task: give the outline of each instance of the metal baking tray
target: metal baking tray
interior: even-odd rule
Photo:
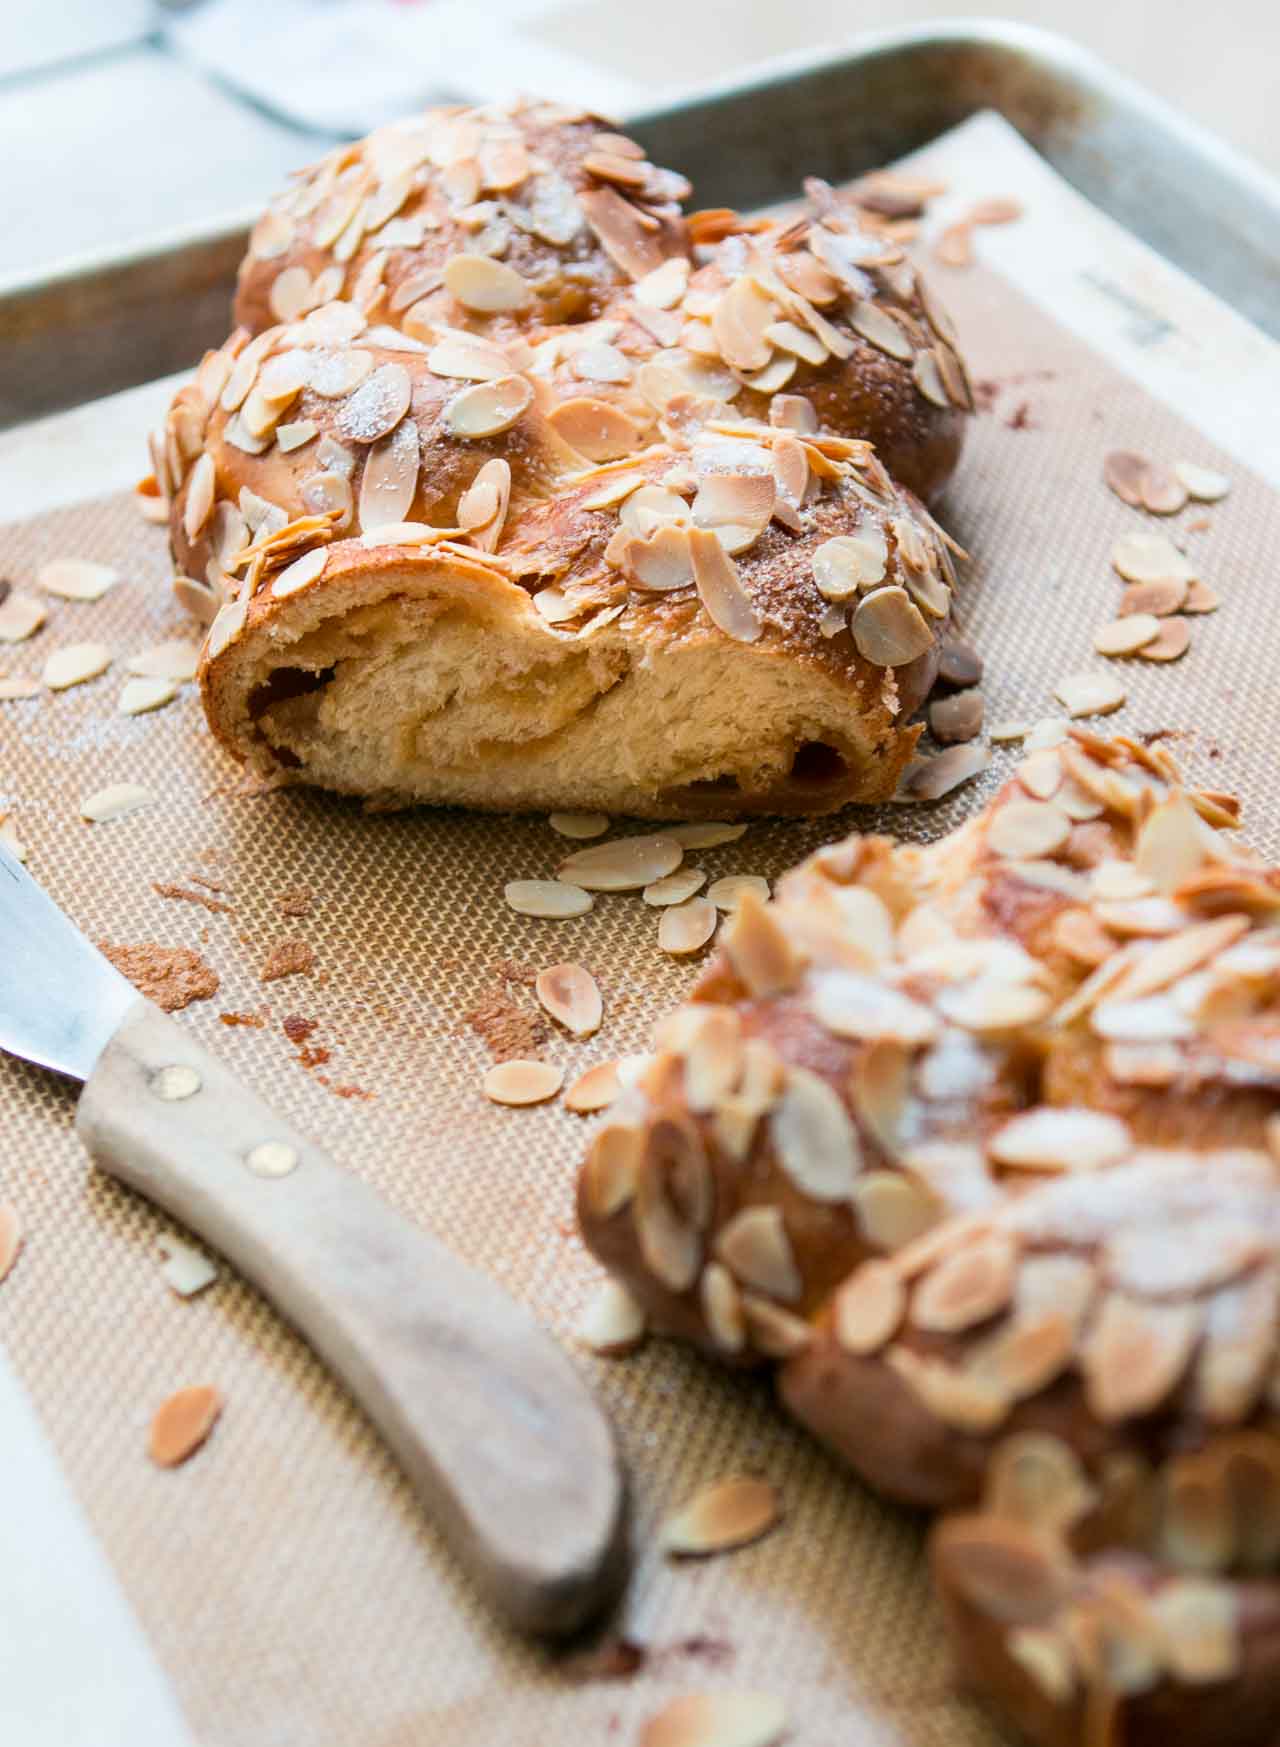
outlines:
[[[717,87],[671,107],[626,118],[656,162],[678,165],[693,180],[698,204],[762,207],[796,195],[803,173],[840,182],[911,151],[984,108],[998,111],[1085,197],[1279,339],[1276,238],[1280,236],[1280,183],[1094,57],[1054,34],[1005,22],[981,20],[874,33],[839,54],[788,63],[770,74]],[[254,212],[237,221],[171,234],[124,255],[96,255],[29,282],[0,285],[4,367],[0,380],[0,427],[57,410],[187,367],[226,337],[235,273]]]

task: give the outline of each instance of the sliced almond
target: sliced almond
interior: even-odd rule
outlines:
[[[474,381],[492,380],[509,375],[512,368],[511,359],[503,349],[474,336],[460,332],[451,332],[439,340],[428,352],[427,365],[436,375]]]
[[[1189,494],[1184,484],[1172,471],[1158,463],[1147,463],[1141,479],[1141,493],[1142,507],[1152,514],[1169,515],[1178,513],[1187,503]]]
[[[362,347],[318,351],[311,356],[308,384],[313,393],[327,399],[341,399],[353,393],[371,375],[375,362],[373,353]]]
[[[761,876],[745,875],[723,877],[713,882],[707,891],[706,897],[722,911],[733,912],[738,908],[745,892],[755,893],[762,901],[767,901],[771,895],[768,881]]]
[[[481,314],[510,313],[527,308],[533,299],[532,289],[521,273],[509,265],[482,254],[456,253],[445,264],[443,276],[444,287],[465,307]]]
[[[664,1522],[659,1536],[662,1547],[670,1556],[701,1557],[737,1549],[759,1540],[781,1520],[781,1501],[775,1488],[766,1480],[750,1477],[734,1477],[707,1486]]]
[[[1140,659],[1148,661],[1169,662],[1178,660],[1189,649],[1191,638],[1191,628],[1186,619],[1176,615],[1159,620],[1157,634],[1143,645],[1137,652]]]
[[[705,870],[689,867],[681,867],[675,872],[645,886],[642,895],[645,902],[654,907],[664,907],[682,903],[695,895],[706,882],[707,876]]]
[[[1189,559],[1164,535],[1131,534],[1122,537],[1113,547],[1111,556],[1113,567],[1127,582],[1138,583],[1178,580],[1191,581],[1196,573]]]
[[[659,924],[658,943],[661,950],[673,956],[684,956],[701,950],[713,936],[719,919],[719,914],[715,905],[705,898],[695,898],[664,908]]]
[[[1104,656],[1117,657],[1135,654],[1157,637],[1160,631],[1161,621],[1151,613],[1134,612],[1101,626],[1094,634],[1093,645],[1096,652]]]
[[[0,1283],[7,1278],[14,1266],[24,1241],[24,1231],[20,1215],[14,1205],[6,1203],[0,1206]]]
[[[535,981],[535,994],[546,1012],[574,1035],[580,1037],[589,1035],[599,1028],[603,1015],[602,997],[595,980],[585,968],[571,961],[549,967],[540,972]]]
[[[783,1095],[770,1116],[770,1128],[774,1149],[781,1167],[794,1184],[812,1198],[826,1203],[848,1200],[863,1162],[858,1134],[841,1098],[824,1078],[799,1066],[789,1069]]]
[[[878,1352],[896,1334],[905,1313],[906,1293],[898,1270],[890,1262],[870,1261],[859,1267],[836,1295],[834,1311],[834,1330],[837,1342],[846,1351],[862,1356]]]
[[[515,425],[533,401],[533,388],[523,376],[513,374],[475,385],[460,391],[446,405],[442,414],[442,424],[449,433],[462,439],[477,439],[500,434]]]
[[[37,570],[36,581],[46,592],[69,600],[94,601],[100,598],[120,579],[117,571],[105,565],[77,557],[48,561]]]
[[[1192,588],[1203,587],[1198,582],[1189,584],[1185,577],[1133,584],[1125,588],[1117,614],[1122,619],[1131,615],[1148,615],[1161,618],[1181,610]]]
[[[647,1330],[644,1309],[621,1282],[607,1279],[593,1293],[578,1322],[577,1333],[580,1340],[595,1353],[609,1357],[622,1357],[634,1352],[642,1343]]]
[[[1073,719],[1109,714],[1121,708],[1127,700],[1127,694],[1123,685],[1112,675],[1100,672],[1082,672],[1065,676],[1054,685],[1054,695]]]
[[[337,415],[336,430],[350,442],[367,445],[387,436],[407,413],[412,393],[412,379],[406,367],[397,363],[386,363],[379,367],[346,399]]]
[[[859,590],[871,588],[883,580],[888,562],[888,548],[884,535],[876,528],[857,535],[837,536],[824,542],[814,551],[812,562],[814,580],[819,591],[827,600],[842,601],[852,598]]]
[[[1113,1291],[1106,1296],[1091,1329],[1081,1361],[1091,1410],[1106,1423],[1151,1413],[1172,1393],[1186,1368],[1201,1326],[1199,1307],[1192,1304],[1153,1304]]]
[[[64,690],[91,680],[101,675],[111,665],[112,653],[107,646],[95,643],[81,643],[64,647],[52,653],[45,662],[42,674],[45,685],[54,690]]]
[[[608,1107],[619,1095],[621,1090],[616,1062],[605,1062],[592,1067],[577,1078],[565,1093],[563,1101],[566,1108],[578,1114],[588,1114]]]
[[[1133,1144],[1128,1125],[1118,1118],[1084,1108],[1062,1107],[1043,1107],[1012,1117],[988,1142],[989,1156],[1006,1169],[1060,1172],[1097,1170],[1120,1162],[1131,1152]]]
[[[987,845],[991,852],[1007,859],[1018,860],[1050,857],[1065,845],[1072,831],[1072,821],[1051,802],[1031,800],[1024,801],[1014,800],[999,808],[991,815],[987,830]]]
[[[744,824],[704,821],[665,825],[663,834],[672,838],[685,849],[702,849],[716,847],[741,840],[748,827]]]
[[[680,256],[673,256],[639,280],[634,287],[634,297],[643,304],[658,309],[669,309],[679,303],[687,287],[691,268],[689,262]]]
[[[526,1106],[547,1101],[558,1093],[563,1083],[564,1073],[562,1067],[541,1061],[513,1059],[493,1065],[483,1076],[482,1087],[485,1096],[494,1103],[513,1106]]]
[[[865,659],[879,667],[892,668],[906,665],[928,651],[933,646],[933,634],[928,624],[902,587],[892,586],[877,589],[862,599],[852,615],[850,627],[856,646]]]
[[[1189,585],[1184,601],[1180,603],[1185,613],[1194,614],[1210,613],[1217,610],[1220,604],[1220,598],[1211,587],[1197,579]]]
[[[271,595],[276,599],[288,597],[306,587],[318,579],[325,570],[330,550],[324,546],[318,546],[304,553],[276,574],[271,586]]]
[[[939,1262],[917,1285],[911,1303],[910,1318],[918,1328],[935,1333],[953,1333],[973,1327],[1006,1308],[1013,1294],[1016,1277],[1016,1248],[1007,1234],[995,1232],[977,1238]]]
[[[637,890],[674,871],[682,860],[683,850],[679,842],[665,834],[649,834],[618,839],[576,852],[563,863],[557,873],[557,881],[565,881],[591,891],[618,891]]]
[[[737,565],[713,532],[693,527],[687,535],[694,580],[699,597],[713,623],[727,636],[736,641],[754,642],[762,635],[763,625],[741,581]]]
[[[179,684],[194,680],[199,659],[199,645],[179,638],[144,649],[126,661],[128,673],[142,677],[171,680]]]
[[[112,785],[94,792],[80,803],[80,817],[92,823],[108,822],[123,817],[155,802],[159,798],[152,790],[140,785],[123,783]]]
[[[584,914],[593,908],[593,900],[589,892],[579,886],[559,880],[516,880],[508,883],[504,888],[504,896],[509,907],[520,914],[546,919],[564,919]]]
[[[924,761],[907,779],[904,789],[908,798],[931,801],[940,799],[987,768],[991,757],[989,748],[972,742],[952,747],[935,757]]]
[[[178,696],[179,687],[175,682],[155,677],[136,677],[127,681],[120,693],[117,707],[120,714],[130,716],[151,712],[164,706]]]
[[[46,609],[38,597],[15,588],[0,597],[0,642],[15,643],[25,640],[32,635],[45,623]]]
[[[1121,501],[1134,508],[1142,508],[1142,487],[1147,468],[1146,458],[1131,451],[1111,451],[1104,457],[1103,475],[1106,485]]]
[[[207,1440],[222,1411],[223,1399],[219,1391],[211,1386],[197,1386],[178,1391],[163,1403],[152,1419],[148,1440],[148,1452],[155,1465],[166,1468],[178,1466],[195,1453]]]
[[[366,530],[407,520],[417,493],[420,465],[419,429],[413,418],[403,417],[390,434],[369,446],[361,479],[358,506],[359,524]]]
[[[552,812],[548,819],[549,826],[558,834],[573,840],[588,840],[601,836],[609,829],[610,821],[608,815],[597,813]]]
[[[623,457],[635,451],[640,445],[639,427],[624,411],[608,402],[592,397],[580,396],[563,401],[552,409],[548,416],[550,424],[565,443],[592,461],[605,462]]]
[[[765,1692],[717,1691],[687,1695],[669,1701],[642,1726],[637,1747],[774,1747],[787,1729],[787,1710],[784,1701]]]
[[[772,347],[765,333],[778,314],[777,307],[770,296],[751,278],[745,276],[733,281],[721,296],[711,317],[712,330],[721,355],[732,368],[742,371],[759,371],[769,363]]]
[[[1193,463],[1181,461],[1174,463],[1173,471],[1191,498],[1201,502],[1216,502],[1225,496],[1230,489],[1231,482],[1228,476],[1209,468]]]

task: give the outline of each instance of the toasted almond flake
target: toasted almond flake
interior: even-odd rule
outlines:
[[[1143,645],[1137,652],[1140,659],[1148,661],[1171,662],[1179,659],[1189,648],[1191,637],[1191,628],[1186,619],[1180,616],[1170,616],[1159,621],[1157,634]]]
[[[1144,470],[1140,483],[1142,505],[1149,513],[1164,515],[1176,514],[1185,506],[1189,495],[1187,489],[1180,479],[1169,469],[1158,463],[1149,462]]]
[[[79,810],[81,818],[94,823],[102,823],[121,818],[155,802],[158,798],[152,790],[140,785],[123,783],[111,785],[95,792],[81,802]]]
[[[648,834],[617,839],[576,852],[561,865],[556,878],[592,891],[622,891],[638,889],[674,871],[682,861],[683,851],[679,842],[664,834]]]
[[[199,662],[199,645],[179,638],[148,647],[126,661],[126,667],[129,674],[156,679],[165,679],[181,684],[194,679]]]
[[[913,378],[918,389],[923,397],[939,408],[950,410],[951,401],[943,380],[936,351],[932,349],[926,349],[916,353],[912,369]]]
[[[774,1747],[788,1728],[785,1702],[765,1692],[718,1691],[686,1695],[669,1701],[643,1725],[637,1747]]]
[[[747,831],[746,824],[695,821],[684,823],[676,823],[664,827],[663,835],[671,837],[685,849],[703,849],[717,847],[727,843],[739,841]]]
[[[1114,494],[1130,507],[1138,508],[1142,506],[1142,487],[1147,468],[1146,458],[1132,451],[1111,451],[1104,457],[1103,474],[1105,483]]]
[[[645,474],[623,471],[609,476],[598,488],[582,501],[582,508],[589,510],[600,510],[612,507],[627,499],[635,492],[646,485]],[[635,531],[643,533],[646,529],[637,526]]]
[[[886,1362],[925,1407],[946,1425],[962,1431],[981,1434],[990,1433],[1007,1418],[1012,1405],[1012,1398],[993,1378],[966,1376],[941,1360],[921,1357],[908,1348],[892,1346],[885,1355]]]
[[[907,665],[933,646],[933,633],[903,587],[891,586],[877,589],[861,600],[851,619],[850,628],[860,655],[876,666],[890,668]]]
[[[539,1061],[514,1059],[496,1064],[486,1071],[482,1080],[482,1089],[488,1100],[502,1105],[525,1106],[547,1101],[558,1093],[563,1083],[564,1071],[560,1066]]]
[[[763,632],[763,625],[741,581],[737,565],[721,543],[716,533],[698,528],[691,528],[687,536],[694,581],[700,600],[715,626],[734,641],[755,642]]]
[[[152,1419],[148,1439],[148,1453],[155,1465],[166,1468],[178,1466],[195,1453],[208,1438],[222,1411],[223,1399],[219,1391],[211,1386],[195,1386],[178,1391],[163,1403]]]
[[[1161,621],[1151,613],[1132,612],[1102,626],[1094,633],[1093,646],[1098,654],[1111,657],[1134,655],[1160,634]]]
[[[1052,1004],[1047,992],[1032,985],[981,979],[973,983],[943,990],[936,999],[937,1010],[951,1022],[979,1035],[1013,1031],[1032,1025],[1047,1017]]]
[[[319,546],[305,552],[277,574],[270,589],[274,599],[284,598],[298,592],[319,578],[325,569],[329,553],[328,546]]]
[[[1217,610],[1220,604],[1220,598],[1212,588],[1197,579],[1189,585],[1185,599],[1181,604],[1183,612],[1191,614],[1199,614],[1210,613]]]
[[[179,1297],[190,1298],[204,1290],[219,1278],[219,1270],[215,1263],[194,1247],[174,1237],[167,1236],[159,1240],[166,1259],[159,1270],[166,1283]]]
[[[1127,582],[1138,583],[1177,580],[1191,581],[1196,573],[1189,559],[1164,535],[1129,534],[1117,541],[1112,550],[1111,560],[1114,568]]]
[[[0,677],[0,701],[14,701],[27,699],[37,696],[42,688],[38,679],[20,676]]]
[[[783,1095],[770,1116],[770,1130],[780,1165],[796,1186],[815,1199],[826,1202],[848,1200],[863,1162],[857,1132],[842,1100],[825,1079],[807,1069],[793,1066],[788,1072]]]
[[[443,275],[444,286],[464,307],[482,314],[509,313],[528,308],[533,296],[529,283],[514,267],[482,254],[456,253],[445,264]]]
[[[516,880],[508,883],[504,888],[505,899],[510,908],[520,914],[546,919],[564,919],[584,914],[593,908],[593,900],[587,891],[578,886],[558,880]]]
[[[694,898],[664,908],[659,924],[658,943],[661,950],[673,956],[684,956],[701,950],[714,934],[719,918],[717,907],[705,898]]]
[[[681,300],[687,287],[690,273],[690,263],[682,256],[673,256],[637,281],[634,287],[634,296],[639,302],[657,309],[670,309]]]
[[[445,405],[441,422],[452,435],[466,439],[482,438],[502,433],[516,424],[533,400],[533,389],[524,377],[514,374],[477,384],[461,391]]]
[[[1063,1107],[1042,1107],[1011,1118],[988,1142],[988,1152],[993,1160],[1007,1169],[1054,1171],[1094,1170],[1118,1163],[1129,1154],[1133,1144],[1128,1126],[1118,1118],[1084,1108]]]
[[[824,598],[834,601],[848,600],[860,590],[872,587],[883,579],[888,561],[888,548],[884,535],[877,529],[870,529],[858,535],[834,537],[824,542],[813,552],[812,565],[815,584]]]
[[[365,530],[405,521],[409,516],[417,491],[420,466],[420,444],[417,423],[410,417],[404,417],[389,435],[369,446],[361,478],[357,518]]]
[[[942,744],[962,744],[972,741],[981,733],[985,710],[983,694],[976,689],[968,689],[934,701],[929,707],[928,717],[931,734]]]
[[[52,653],[45,662],[42,674],[44,684],[53,690],[64,690],[91,680],[101,675],[111,665],[112,655],[108,646],[95,643],[82,643],[66,646]]]
[[[573,1082],[564,1094],[563,1103],[568,1110],[578,1114],[589,1114],[608,1107],[619,1095],[621,1090],[615,1062],[605,1062],[588,1069]]]
[[[1100,672],[1082,672],[1063,677],[1054,685],[1054,695],[1073,719],[1109,714],[1122,707],[1128,698],[1124,686],[1112,675]]]
[[[794,1304],[802,1296],[803,1284],[780,1207],[754,1204],[739,1210],[720,1229],[714,1242],[717,1259],[727,1266],[740,1285],[768,1298]]]
[[[108,566],[84,559],[67,558],[47,562],[38,569],[35,580],[46,592],[69,600],[94,601],[101,598],[119,579],[119,573]],[[197,462],[196,474],[201,469]]]
[[[760,876],[746,875],[724,876],[713,882],[707,891],[706,897],[720,909],[729,912],[736,910],[741,902],[744,893],[750,891],[767,901],[771,894],[768,880]]]
[[[994,1231],[941,1260],[918,1284],[912,1298],[910,1313],[913,1324],[926,1331],[941,1333],[957,1332],[981,1323],[1008,1306],[1016,1279],[1016,1248],[1010,1236]]]
[[[845,1350],[859,1356],[871,1355],[884,1347],[897,1331],[905,1314],[906,1294],[901,1278],[891,1263],[875,1260],[862,1264],[836,1295],[834,1307],[834,1331],[837,1342]]]
[[[1191,498],[1201,502],[1215,502],[1227,495],[1231,484],[1229,477],[1219,472],[1191,462],[1181,461],[1174,463],[1173,471]]]
[[[601,1356],[623,1357],[637,1350],[646,1335],[645,1311],[621,1282],[606,1279],[593,1293],[578,1322],[577,1335],[584,1345]]]
[[[665,1521],[659,1534],[662,1547],[670,1556],[699,1557],[737,1549],[759,1540],[781,1520],[781,1500],[771,1482],[753,1477],[733,1477],[707,1486]]]
[[[639,427],[625,412],[608,402],[593,397],[579,396],[563,401],[548,413],[549,421],[561,439],[590,460],[604,463],[629,454],[639,447]]]
[[[337,416],[336,428],[340,435],[351,442],[368,445],[388,435],[408,412],[412,391],[412,378],[404,365],[392,362],[381,365],[345,400]]]
[[[342,399],[354,393],[371,375],[375,362],[373,353],[363,347],[319,351],[311,356],[309,386],[314,393],[326,399]]]
[[[771,346],[765,332],[776,318],[779,310],[771,298],[750,276],[734,279],[721,296],[711,316],[712,330],[721,355],[732,368],[747,372],[760,370],[770,362]]]
[[[603,1015],[602,997],[595,980],[585,968],[571,961],[549,967],[540,972],[535,981],[535,993],[545,1011],[574,1035],[580,1037],[589,1035],[599,1028]]]
[[[1229,1681],[1239,1674],[1242,1661],[1241,1631],[1236,1593],[1231,1584],[1198,1577],[1180,1577],[1156,1590],[1150,1601],[1163,1653],[1174,1679],[1190,1685],[1218,1685]]]
[[[907,775],[904,786],[905,798],[932,801],[940,799],[987,768],[990,763],[990,749],[975,742],[953,746],[934,758],[924,760]]]
[[[570,365],[574,375],[583,381],[625,384],[632,380],[633,368],[629,358],[615,346],[606,342],[592,342],[578,347],[571,356]]]
[[[1107,1423],[1146,1414],[1158,1408],[1181,1380],[1202,1324],[1199,1307],[1193,1304],[1153,1304],[1113,1291],[1104,1298],[1081,1358],[1090,1410]]]
[[[159,709],[177,697],[179,688],[175,682],[155,677],[137,677],[127,681],[121,691],[117,707],[120,714],[133,716]]]
[[[988,737],[994,744],[1003,744],[1017,742],[1025,739],[1030,730],[1031,724],[1018,720],[1005,720],[992,725],[988,731]]]
[[[645,886],[642,895],[645,902],[654,907],[664,907],[682,903],[696,894],[708,879],[705,870],[689,867],[682,867],[675,872]]]
[[[15,643],[26,640],[44,624],[46,619],[46,609],[38,597],[14,588],[0,599],[0,642]]]
[[[276,442],[280,450],[285,453],[290,453],[306,445],[318,435],[319,428],[315,421],[309,419],[279,424],[276,429]]]
[[[1063,812],[1050,802],[1034,800],[1013,800],[996,810],[989,820],[986,842],[991,852],[1004,858],[1018,860],[1051,856],[1065,844],[1071,833],[1072,823]]]
[[[547,821],[557,834],[573,840],[588,840],[602,835],[609,829],[610,821],[608,815],[597,813],[552,812]]]

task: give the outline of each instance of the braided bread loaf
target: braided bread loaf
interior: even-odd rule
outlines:
[[[744,899],[690,1002],[660,1025],[648,1070],[604,1118],[578,1180],[579,1219],[587,1243],[645,1306],[653,1323],[736,1365],[777,1360],[784,1404],[865,1479],[895,1500],[960,1513],[936,1534],[935,1566],[965,1674],[1038,1743],[1153,1740],[1161,1721],[1183,1721],[1182,1686],[1221,1680],[1242,1732],[1213,1733],[1213,1708],[1188,1701],[1194,1740],[1272,1741],[1280,1725],[1280,1682],[1270,1663],[1280,1589],[1258,1576],[1280,1558],[1280,1441],[1272,1395],[1280,1290],[1280,878],[1228,834],[1238,817],[1231,797],[1185,790],[1165,750],[1075,730],[1062,745],[1032,755],[980,816],[927,849],[856,836],[818,853],[781,881],[774,902]],[[1131,1734],[1087,1733],[1119,1706],[1134,1710]],[[1197,1664],[1191,1640],[1206,1619],[1214,1648]]]
[[[254,231],[236,299],[240,328],[178,394],[153,449],[185,602],[212,626],[200,669],[207,716],[223,744],[264,779],[310,782],[387,802],[440,801],[495,808],[590,807],[654,817],[821,811],[890,794],[921,730],[909,720],[932,686],[961,554],[922,505],[954,470],[971,395],[949,322],[894,242],[867,232],[823,184],[810,184],[811,217],[787,226],[679,213],[688,184],[594,119],[534,104],[495,111],[435,111],[331,154],[273,206]]]

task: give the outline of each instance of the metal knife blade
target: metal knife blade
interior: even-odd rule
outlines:
[[[103,957],[14,857],[0,845],[0,1049],[85,1081],[126,1013],[139,999],[137,990]]]

